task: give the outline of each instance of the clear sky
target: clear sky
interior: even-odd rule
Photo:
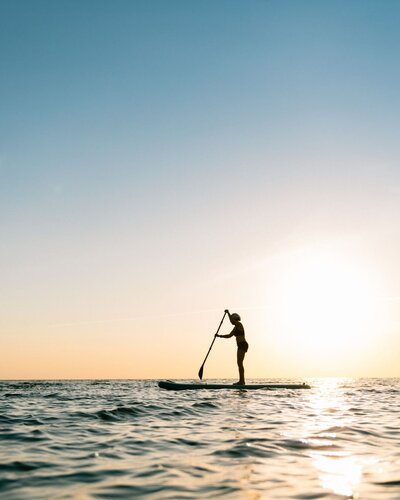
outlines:
[[[247,377],[368,376],[400,376],[400,225],[400,2],[393,0],[227,0],[175,1],[1,0],[0,15],[0,378],[195,378],[226,306],[242,315],[250,348],[245,361]],[[236,377],[235,340],[217,339],[205,368],[205,377]]]

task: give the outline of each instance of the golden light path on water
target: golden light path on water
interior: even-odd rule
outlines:
[[[390,477],[391,467],[379,453],[371,450],[368,433],[361,434],[360,419],[354,412],[352,396],[356,381],[348,378],[319,378],[308,381],[312,384],[312,389],[305,394],[306,399],[302,401],[298,416],[299,422],[291,422],[290,428],[281,433],[283,447],[289,442],[293,445],[292,452],[284,460],[284,465],[274,457],[237,468],[237,478],[243,488],[243,496],[250,499],[269,498],[282,498],[309,492],[311,498],[324,497],[330,494],[336,497],[357,499],[368,498],[371,493],[383,478]],[[253,445],[250,440],[247,444],[250,449]],[[271,482],[276,484],[271,488]],[[282,473],[282,466],[286,472]]]
[[[322,487],[335,494],[355,499],[359,498],[363,475],[364,471],[375,464],[376,460],[370,457],[362,457],[355,455],[353,450],[348,449],[344,450],[335,449],[335,441],[338,433],[345,428],[350,428],[354,422],[355,418],[349,410],[349,402],[342,387],[348,379],[338,378],[318,379],[318,391],[310,391],[310,406],[315,412],[317,418],[310,420],[306,420],[303,429],[306,436],[316,435],[316,438],[306,438],[306,442],[314,444],[316,448],[310,454],[314,466],[316,470]],[[320,449],[317,444],[321,444]]]
[[[355,380],[348,378],[320,378],[307,381],[312,385],[312,389],[303,393],[305,397],[299,408],[298,421],[292,421],[289,427],[281,433],[282,443],[292,442],[295,448],[285,460],[287,473],[282,481],[282,462],[272,463],[267,459],[237,467],[235,476],[242,485],[243,497],[249,499],[270,498],[271,494],[279,498],[285,498],[279,495],[299,493],[303,490],[317,492],[324,496],[328,493],[346,498],[359,499],[363,485],[362,483],[364,474],[369,474],[379,464],[376,457],[366,456],[360,448],[360,442],[352,437],[352,429],[358,425],[352,410],[350,398],[346,397],[346,385],[353,386]],[[247,425],[243,424],[243,429],[239,426],[235,431],[231,429],[231,438],[239,441]],[[274,475],[279,476],[273,490],[267,489],[263,494],[262,489],[264,484],[270,486],[269,482]],[[243,413],[242,405],[238,404],[238,414]],[[246,444],[250,449],[254,446],[250,439]],[[239,403],[246,404],[246,396]],[[268,417],[273,420],[276,414]],[[258,483],[260,490],[254,488]],[[272,421],[272,425],[277,423]]]

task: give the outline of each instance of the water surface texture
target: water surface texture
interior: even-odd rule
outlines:
[[[8,499],[119,498],[215,498],[219,497],[252,499],[263,498],[301,499],[324,498],[400,499],[400,379],[319,379],[306,381],[313,386],[311,390],[242,391],[238,390],[169,392],[158,388],[156,381],[74,381],[0,382],[0,497]],[[276,383],[299,382],[284,380],[270,380]],[[265,382],[250,379],[249,383]]]

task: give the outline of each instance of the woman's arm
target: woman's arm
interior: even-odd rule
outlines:
[[[229,338],[233,336],[234,335],[235,327],[230,333],[226,335],[222,335],[216,334],[216,337],[223,338]],[[231,315],[228,309],[226,309],[225,312],[226,315],[227,313],[230,320]]]
[[[233,336],[233,332],[230,333],[226,335],[221,335],[217,334],[216,336],[220,338],[229,338]]]
[[[217,337],[224,338],[229,338],[235,335],[236,327],[237,326],[235,326],[232,331],[228,334],[224,335],[217,335]]]

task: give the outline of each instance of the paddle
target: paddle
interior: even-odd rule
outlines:
[[[224,312],[224,314],[218,328],[210,347],[198,373],[199,379],[202,380],[203,374],[204,365],[206,361],[214,343],[217,335],[225,318],[226,312]]]

